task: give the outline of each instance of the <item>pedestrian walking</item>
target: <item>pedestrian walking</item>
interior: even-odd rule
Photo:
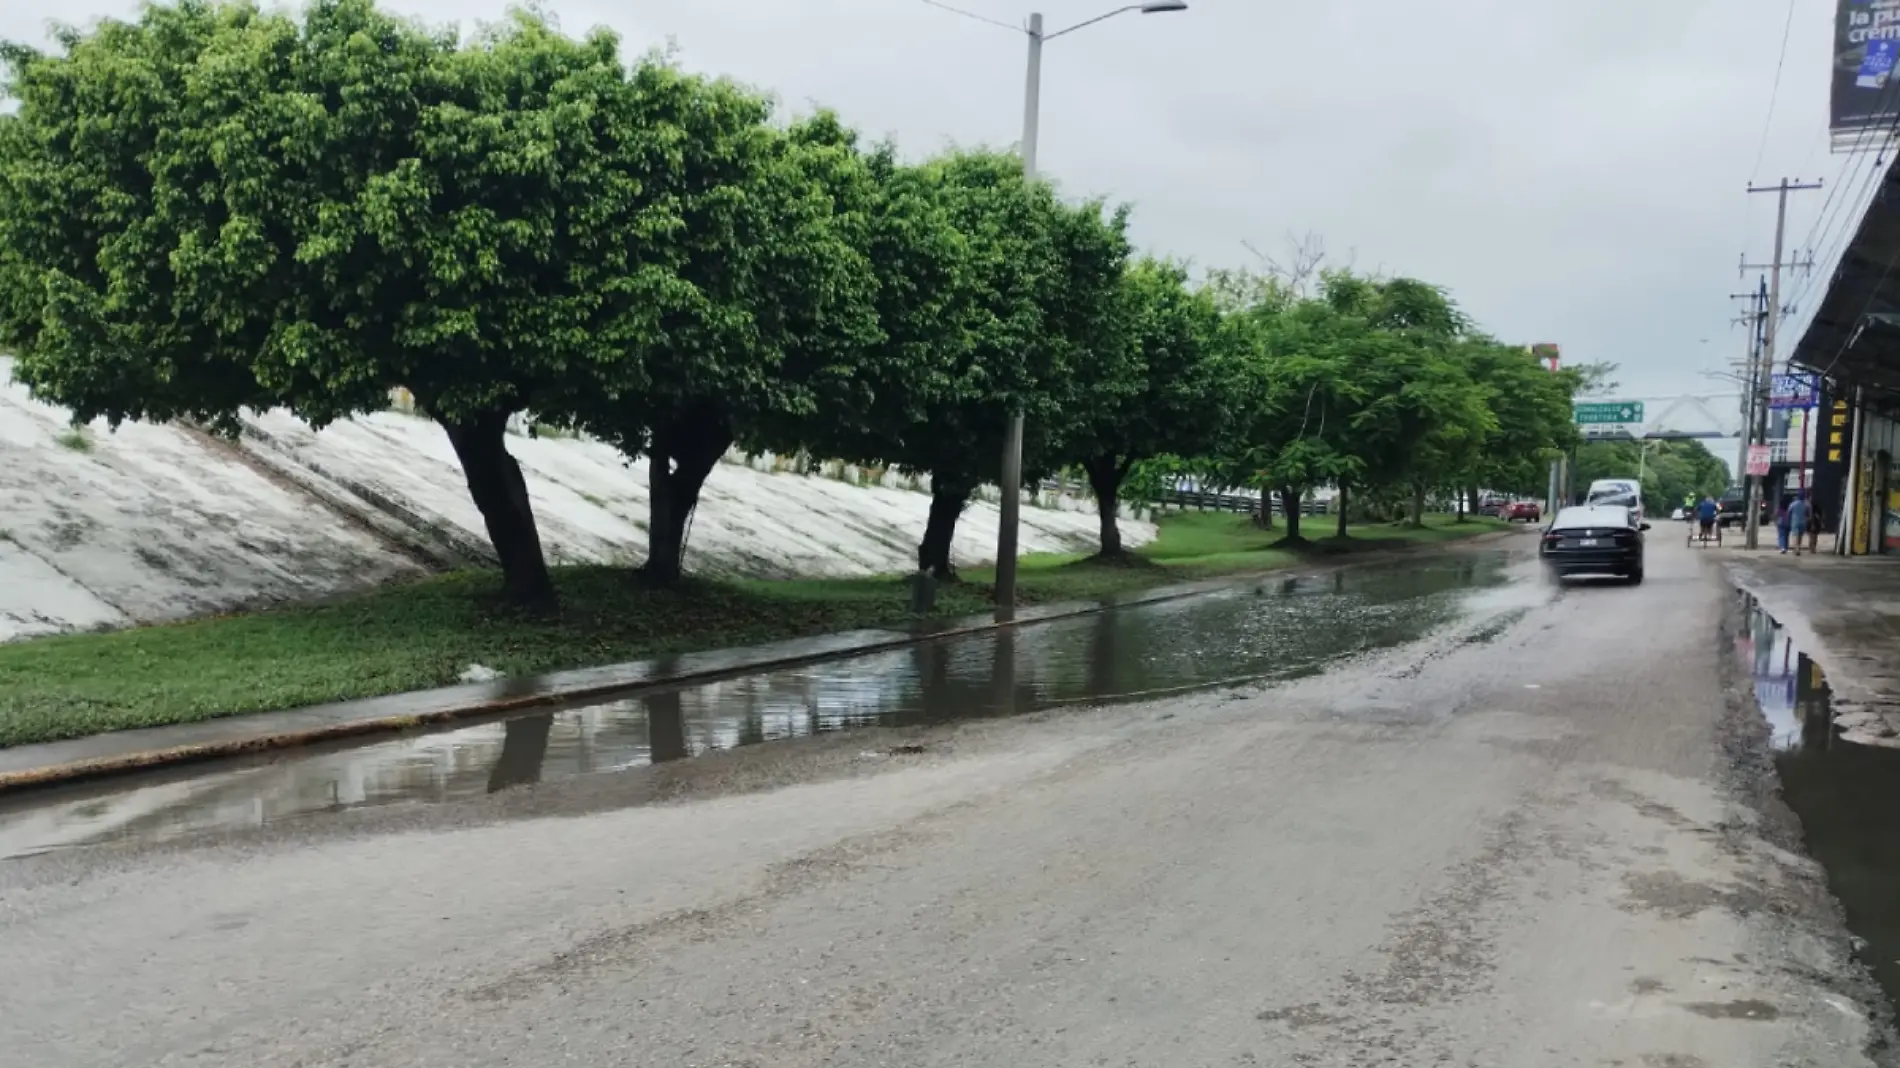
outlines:
[[[1804,491],[1797,493],[1787,510],[1789,535],[1793,545],[1795,555],[1800,556],[1801,544],[1806,534],[1810,516],[1810,506]]]
[[[1779,552],[1784,555],[1788,553],[1791,528],[1791,519],[1789,506],[1784,502],[1778,509],[1776,517],[1777,540]]]

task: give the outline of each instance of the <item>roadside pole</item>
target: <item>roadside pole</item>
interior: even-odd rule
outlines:
[[[1733,469],[1736,485],[1744,485],[1750,433],[1752,425],[1754,396],[1752,373],[1758,359],[1763,314],[1760,293],[1756,291],[1744,294],[1731,294],[1731,299],[1749,301],[1749,310],[1732,321],[1747,328],[1744,337],[1744,357],[1741,364],[1744,381],[1740,400],[1741,422],[1738,437],[1738,455]]]
[[[1639,448],[1638,491],[1638,500],[1640,505],[1642,501],[1644,481],[1646,473],[1646,460],[1648,439],[1643,437],[1635,438]]]
[[[1853,555],[1858,546],[1858,519],[1864,504],[1861,498],[1866,489],[1861,484],[1861,468],[1863,443],[1862,388],[1856,385],[1849,411],[1852,425],[1846,483],[1842,496],[1843,503],[1836,520],[1835,551],[1837,555]]]
[[[1778,196],[1773,258],[1769,266],[1770,278],[1767,310],[1761,356],[1756,368],[1756,411],[1749,435],[1751,444],[1766,444],[1769,373],[1773,366],[1781,308],[1781,274],[1785,249],[1785,234],[1788,194],[1792,192],[1821,189],[1823,183],[1792,183],[1784,177],[1777,186],[1767,187],[1748,186],[1748,193],[1776,192]],[[1745,548],[1752,550],[1759,547],[1759,514],[1764,491],[1763,476],[1749,476],[1749,492],[1747,496]],[[1743,273],[1749,268],[1744,262]]]

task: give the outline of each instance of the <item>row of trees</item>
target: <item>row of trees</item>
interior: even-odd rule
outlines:
[[[16,377],[81,420],[186,419],[234,433],[241,410],[283,405],[314,425],[386,407],[391,389],[404,386],[453,443],[514,600],[547,605],[554,595],[522,472],[505,445],[512,416],[585,432],[649,462],[651,582],[678,581],[688,520],[707,475],[732,446],[888,466],[930,476],[933,498],[918,564],[947,573],[956,520],[978,486],[996,480],[1007,412],[1027,413],[1026,473],[1082,468],[1103,506],[1102,552],[1121,552],[1114,514],[1125,489],[1182,469],[1287,497],[1319,484],[1411,495],[1415,516],[1434,489],[1535,487],[1546,458],[1571,441],[1569,400],[1579,383],[1480,333],[1439,289],[1414,281],[1326,271],[1313,279],[1219,271],[1196,285],[1181,264],[1132,254],[1124,208],[1065,201],[1004,152],[960,151],[906,163],[890,144],[864,144],[831,113],[776,124],[767,97],[730,82],[689,75],[655,54],[629,64],[604,30],[575,41],[530,12],[464,40],[384,13],[367,0],[321,0],[298,16],[219,0],[188,0],[61,36],[56,53],[6,47],[6,91],[18,107],[0,119],[0,340],[17,354]]]

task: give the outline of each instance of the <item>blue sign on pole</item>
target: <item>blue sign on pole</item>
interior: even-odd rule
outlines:
[[[1797,372],[1793,373],[1778,373],[1771,376],[1769,408],[1773,410],[1808,409],[1816,407],[1818,388],[1817,376],[1811,373]]]

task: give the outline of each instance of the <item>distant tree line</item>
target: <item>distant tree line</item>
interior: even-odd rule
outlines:
[[[1643,504],[1648,515],[1667,516],[1691,498],[1722,496],[1731,481],[1729,466],[1697,440],[1656,440],[1639,445],[1632,441],[1593,441],[1582,444],[1575,452],[1572,482],[1579,494],[1594,480],[1606,478],[1641,478]]]
[[[298,14],[215,0],[186,0],[59,35],[57,49],[4,48],[8,113],[0,117],[0,334],[30,391],[86,420],[187,420],[235,434],[241,411],[283,406],[314,426],[385,408],[399,387],[448,435],[515,601],[547,606],[555,596],[522,472],[505,443],[511,418],[587,433],[649,463],[649,582],[679,581],[689,519],[706,478],[730,448],[798,452],[929,476],[932,499],[918,566],[947,574],[956,521],[979,486],[996,482],[1007,414],[1027,414],[1026,476],[1082,472],[1101,504],[1103,554],[1121,553],[1116,509],[1182,472],[1284,498],[1290,537],[1300,537],[1297,499],[1317,485],[1390,500],[1418,521],[1431,494],[1540,488],[1548,460],[1575,443],[1569,404],[1585,377],[1549,369],[1478,329],[1439,287],[1339,270],[1192,273],[1182,264],[1132,251],[1125,207],[1064,199],[1008,154],[974,149],[907,161],[888,143],[866,143],[829,111],[781,122],[762,92],[684,72],[659,54],[628,61],[606,30],[575,40],[529,12],[467,37],[418,25],[363,0],[322,0]]]

